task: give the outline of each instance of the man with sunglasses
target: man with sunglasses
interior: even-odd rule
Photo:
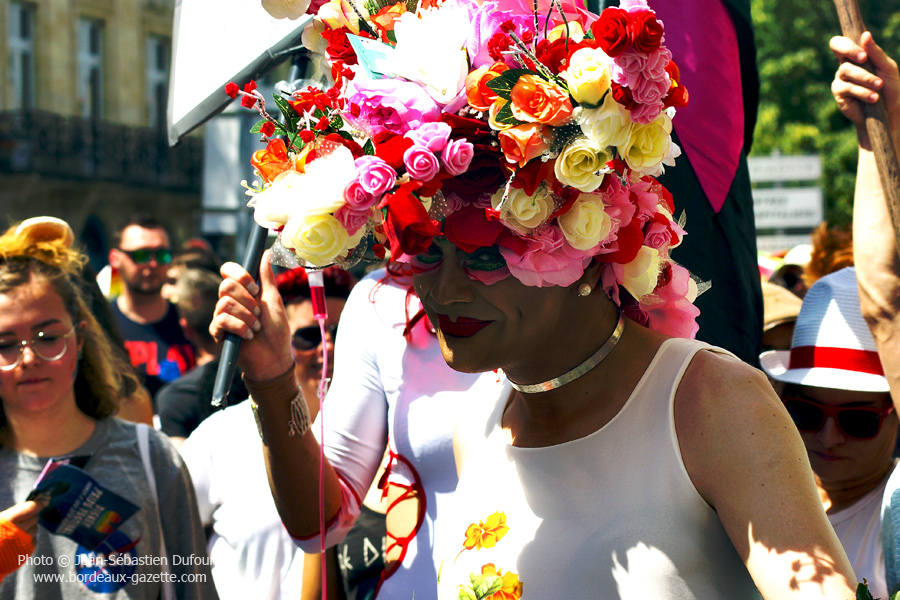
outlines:
[[[124,340],[131,363],[144,378],[144,384],[153,397],[164,384],[179,377],[195,366],[195,351],[180,327],[176,308],[160,294],[172,256],[168,232],[161,222],[148,215],[134,215],[126,220],[116,232],[114,248],[109,251],[109,263],[120,275],[122,282],[122,294],[111,304],[112,312]]]
[[[807,451],[823,505],[859,579],[867,578],[873,597],[888,597],[881,537],[881,505],[886,483],[895,466],[893,455],[898,433],[898,421],[875,342],[861,311],[855,269],[850,267],[828,275],[817,281],[806,294],[797,319],[790,351],[774,350],[760,354],[761,367],[774,382],[785,407],[799,430]]]

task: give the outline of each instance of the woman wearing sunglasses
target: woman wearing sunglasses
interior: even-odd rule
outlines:
[[[769,351],[760,356],[761,368],[782,388],[780,396],[800,433],[806,448],[824,508],[859,578],[866,577],[873,597],[888,597],[881,539],[881,504],[886,482],[895,465],[893,455],[898,433],[898,423],[874,340],[861,313],[855,269],[846,268],[821,278],[807,293],[797,319],[790,351]]]

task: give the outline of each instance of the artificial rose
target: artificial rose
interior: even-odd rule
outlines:
[[[578,120],[581,130],[595,148],[620,147],[628,140],[632,126],[632,122],[626,110],[617,102],[612,94],[607,94],[599,108],[581,110],[578,116]]]
[[[515,171],[512,183],[512,187],[524,190],[526,194],[533,196],[539,186],[545,183],[552,189],[557,182],[554,174],[555,160],[536,160],[528,163],[522,168]]]
[[[597,150],[586,137],[577,137],[565,147],[555,161],[554,174],[561,183],[575,188],[583,192],[592,192],[600,186],[608,170],[606,164],[613,156],[605,150]]]
[[[378,208],[386,208],[384,220],[384,231],[388,238],[392,258],[397,259],[403,254],[412,256],[425,252],[431,244],[434,237],[442,235],[440,231],[430,219],[421,202],[413,193],[421,185],[415,182],[409,182],[404,184],[396,191],[385,196]]]
[[[670,274],[668,283],[657,288],[652,302],[641,306],[648,315],[650,328],[663,334],[675,337],[694,338],[699,328],[695,320],[701,311],[692,304],[697,295],[697,288],[686,269],[672,262],[667,262]]]
[[[335,218],[348,233],[351,237],[358,232],[369,221],[372,216],[372,208],[360,209],[353,207],[348,200],[348,203],[340,208],[334,215]]]
[[[394,31],[395,24],[401,15],[407,12],[405,0],[401,0],[395,4],[381,8],[376,14],[371,17],[371,23],[374,24],[380,33],[381,41],[388,43],[389,41],[388,33]]]
[[[662,23],[657,20],[655,12],[648,9],[641,10],[637,9],[629,11],[630,21],[629,25],[630,35],[634,47],[637,51],[649,54],[657,50],[662,43],[664,30]]]
[[[572,106],[568,95],[562,88],[535,75],[526,74],[521,76],[513,87],[510,95],[511,107],[513,116],[520,121],[528,123],[539,123],[557,127],[568,121],[572,114]]]
[[[324,57],[326,45],[326,40],[320,35],[327,27],[321,20],[314,18],[307,24],[302,33],[301,38],[302,45],[312,54],[316,55],[326,67],[322,70],[327,70],[327,62]],[[316,13],[322,5],[316,6]]]
[[[467,75],[465,84],[467,101],[470,106],[475,109],[481,111],[489,110],[494,101],[498,97],[496,93],[487,86],[487,83],[509,68],[505,63],[500,62],[496,62],[489,66],[485,66],[471,72]]]
[[[644,78],[637,81],[631,90],[633,99],[637,102],[643,104],[657,104],[662,108],[663,100],[667,94],[670,87],[670,80],[666,77],[658,79],[650,79]]]
[[[689,96],[687,88],[680,82],[680,70],[675,62],[670,60],[666,68],[666,72],[669,76],[671,82],[670,87],[664,100],[664,105],[666,108],[671,107],[683,107],[688,104]]]
[[[363,129],[371,138],[383,131],[401,134],[417,128],[426,122],[436,121],[440,114],[440,109],[419,84],[391,78],[378,80],[354,80],[348,87],[348,101],[359,106],[360,112],[359,117],[345,116],[346,120]]]
[[[304,15],[310,3],[310,0],[261,0],[262,8],[275,19],[280,19],[287,18],[291,20],[295,20]]]
[[[384,131],[374,137],[374,141],[376,156],[383,160],[392,168],[396,171],[400,169],[404,168],[403,155],[407,149],[413,145],[413,141],[407,138],[391,133],[393,132]]]
[[[451,132],[451,127],[447,123],[441,122],[426,123],[404,134],[407,138],[413,140],[414,144],[420,146],[427,148],[429,151],[437,153],[441,152],[449,139]]]
[[[638,299],[652,292],[657,286],[660,270],[660,258],[657,250],[646,246],[642,246],[634,259],[624,265],[624,277],[622,285],[634,298]]]
[[[358,172],[358,179],[362,188],[372,196],[380,196],[394,187],[397,177],[397,172],[381,158],[374,156],[370,156],[366,155],[355,159],[354,164]]]
[[[583,48],[575,52],[570,58],[568,66],[561,74],[567,83],[571,95],[579,104],[595,106],[599,103],[610,88],[611,80],[610,68],[611,60],[601,49]]]
[[[463,174],[444,181],[443,188],[444,194],[454,194],[466,199],[476,200],[483,195],[491,194],[504,184],[506,177],[501,167],[503,161],[498,152],[484,149],[476,149],[471,162]]]
[[[498,137],[501,149],[508,162],[517,164],[521,167],[534,158],[538,157],[550,148],[552,131],[550,127],[536,123],[528,123],[514,126],[499,132]]]
[[[534,23],[529,11],[525,12],[520,11],[500,10],[496,1],[487,0],[479,4],[472,2],[454,2],[464,7],[467,13],[468,28],[465,46],[473,69],[477,69],[496,61],[490,55],[489,42],[501,29],[505,25],[512,25],[513,30],[520,36],[534,33]]]
[[[645,245],[655,249],[659,250],[661,254],[678,246],[686,232],[673,220],[671,216],[664,208],[660,207],[659,212],[650,218],[644,228]]]
[[[412,145],[404,154],[404,162],[407,172],[412,178],[422,182],[426,182],[430,180],[438,173],[440,166],[437,158],[434,153],[422,146]]]
[[[562,286],[572,285],[583,275],[585,266],[590,263],[590,257],[583,252],[575,249],[568,244],[560,230],[550,225],[546,225],[532,232],[530,236],[522,238],[526,245],[525,250],[517,252],[501,246],[500,250],[512,275],[524,285],[540,287],[555,285]]]
[[[338,146],[342,146],[349,149],[354,159],[364,156],[364,152],[361,146],[354,140],[343,136],[337,133],[330,133],[320,140],[319,144],[320,148],[318,154]]]
[[[345,0],[330,0],[321,6],[317,13],[317,19],[325,23],[328,28],[335,30],[345,27],[355,34],[359,34],[358,18],[352,6]]]
[[[287,153],[285,142],[280,138],[269,141],[265,149],[254,152],[251,158],[251,164],[260,174],[265,181],[270,183],[280,174],[285,171],[293,170],[294,166]]]
[[[512,122],[502,123],[497,120],[499,113],[509,102],[508,100],[498,97],[489,108],[488,119],[488,123],[492,130],[499,131],[503,131],[513,127]]]
[[[378,197],[366,190],[359,178],[352,180],[345,188],[344,191],[345,206],[357,211],[361,211],[367,209],[377,203]]]
[[[494,245],[505,229],[504,225],[499,221],[486,219],[484,210],[468,205],[449,214],[444,221],[444,234],[449,241],[465,253],[472,253],[482,247],[488,247]]]
[[[644,172],[655,169],[669,153],[671,142],[672,121],[667,113],[661,113],[653,122],[646,124],[635,124],[631,129],[628,140],[619,148],[619,152],[631,169]]]
[[[582,194],[568,211],[557,218],[560,229],[571,246],[579,250],[591,250],[609,235],[612,227],[612,220],[606,212],[606,207],[601,196],[593,194]]]
[[[552,72],[557,74],[565,68],[568,64],[570,52],[576,51],[577,46],[563,39],[557,39],[552,42],[542,38],[538,43],[536,49],[536,55],[539,61],[544,65]]]
[[[659,102],[652,104],[636,104],[630,111],[630,117],[634,123],[646,125],[652,122],[659,117],[663,110],[664,106],[663,102]]]
[[[319,214],[311,215],[307,214],[289,219],[281,232],[281,243],[286,248],[294,250],[295,254],[305,261],[317,267],[323,267],[332,263],[340,255],[347,250],[349,236],[347,232],[334,216],[329,214]]]
[[[577,21],[571,21],[555,26],[547,35],[547,40],[551,42],[558,40],[568,41],[570,43],[580,43],[584,38],[585,32],[581,24]]]
[[[453,176],[457,176],[463,174],[468,168],[472,161],[474,154],[474,145],[463,138],[451,140],[443,149],[441,155],[441,160],[447,173]]]
[[[401,15],[394,25],[394,32],[397,42],[394,50],[387,60],[387,67],[393,74],[420,85],[441,107],[450,104],[464,88],[469,69],[465,46],[469,25],[466,12],[462,8],[446,2],[439,7]]]
[[[495,192],[491,199],[491,206],[500,212],[500,218],[513,228],[523,230],[527,232],[545,223],[555,209],[555,204],[549,190],[545,187],[540,187],[535,194],[530,196],[520,189],[510,188],[507,198],[503,201],[505,189],[501,188]]]
[[[632,42],[629,29],[629,16],[627,11],[616,7],[609,7],[602,11],[599,18],[591,26],[591,30],[601,49],[609,56],[616,57],[631,48]]]
[[[326,39],[328,43],[326,49],[327,56],[332,61],[340,60],[349,65],[356,65],[358,61],[355,51],[351,45],[347,36],[350,31],[348,28],[343,27],[335,30],[327,29],[322,32],[322,36]]]

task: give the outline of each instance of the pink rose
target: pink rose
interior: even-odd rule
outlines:
[[[378,197],[367,190],[358,178],[350,182],[344,189],[344,198],[347,206],[354,210],[364,210],[369,208],[378,202]]]
[[[435,153],[441,152],[447,144],[451,131],[451,127],[447,123],[441,122],[426,123],[407,133],[403,136],[412,140],[415,145],[422,146]]]
[[[364,130],[371,138],[385,130],[400,135],[417,128],[427,122],[436,121],[440,115],[440,109],[434,101],[420,85],[394,78],[377,80],[354,80],[348,88],[348,100],[359,107],[360,112],[357,118],[345,113],[345,119]]]
[[[464,138],[460,138],[451,141],[445,146],[441,154],[441,160],[446,171],[450,174],[454,176],[460,175],[466,172],[471,162],[474,155],[474,146]]]
[[[661,101],[654,104],[640,104],[631,109],[630,114],[631,119],[633,122],[646,125],[654,121],[664,109],[664,103]]]
[[[619,182],[618,178],[610,178],[610,187],[604,195],[604,203],[607,207],[605,212],[610,216],[612,222],[609,234],[598,246],[594,251],[595,254],[605,254],[618,250],[617,239],[619,229],[630,224],[636,213],[636,208],[630,197],[629,190]]]
[[[554,226],[544,225],[532,231],[529,236],[520,238],[526,243],[526,250],[521,254],[500,246],[500,250],[512,275],[525,285],[540,287],[553,285],[569,286],[580,278],[591,259],[586,253],[575,249],[566,242],[561,230]]]
[[[335,219],[344,227],[349,235],[352,236],[358,232],[360,228],[366,224],[371,215],[371,209],[359,210],[352,207],[348,203],[337,210],[334,214]]]
[[[641,306],[642,310],[647,313],[649,320],[649,328],[658,332],[675,337],[694,338],[699,328],[696,319],[701,311],[692,303],[694,292],[689,272],[684,268],[670,261],[665,269],[670,269],[670,275],[666,284],[657,288],[654,293],[655,298],[653,303]]]
[[[396,183],[397,175],[396,171],[382,159],[376,156],[367,155],[356,159],[354,164],[358,171],[358,180],[365,191],[374,196],[380,196],[393,188]]]
[[[635,82],[635,86],[631,88],[633,100],[641,104],[661,104],[667,94],[670,86],[670,80],[665,78],[657,79],[652,79],[640,78]]]
[[[423,182],[430,181],[439,171],[439,163],[437,158],[434,153],[422,146],[413,145],[404,152],[404,162],[407,171],[412,178]]]
[[[651,189],[651,182],[641,179],[631,185],[629,188],[630,199],[637,209],[635,218],[639,219],[642,225],[645,224],[650,217],[658,212],[659,196]]]

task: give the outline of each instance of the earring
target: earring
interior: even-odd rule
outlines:
[[[579,297],[585,297],[589,296],[592,292],[592,288],[588,283],[583,283],[579,285],[577,293]]]

